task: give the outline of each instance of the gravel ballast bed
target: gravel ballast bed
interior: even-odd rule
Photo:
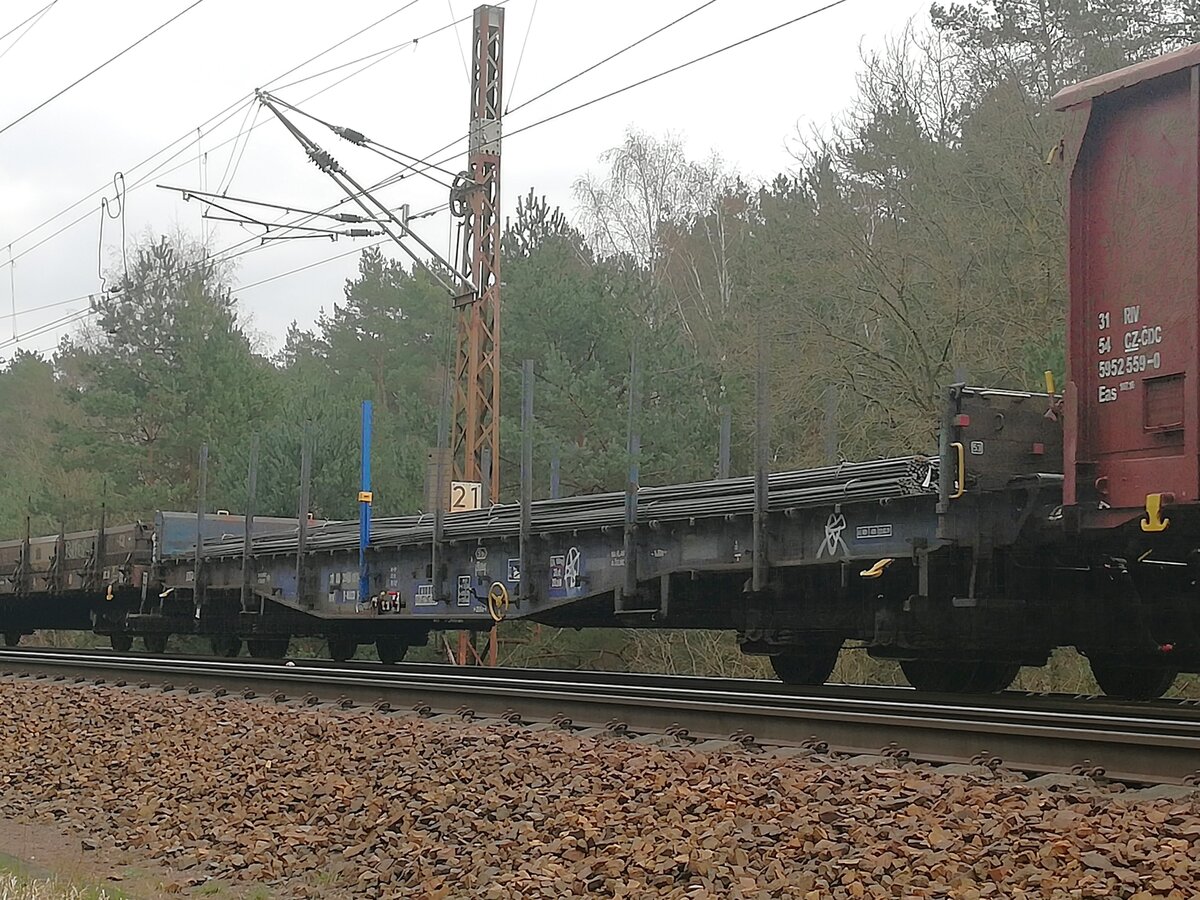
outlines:
[[[405,715],[114,687],[0,679],[0,814],[56,822],[103,846],[142,853],[180,871],[186,891],[212,877],[269,883],[279,896],[454,897],[668,896],[673,897],[1200,897],[1200,804],[1193,800],[1138,801],[1101,788],[1040,789],[1006,778],[952,774],[896,761],[867,766],[730,751],[707,752],[505,724],[431,721]]]

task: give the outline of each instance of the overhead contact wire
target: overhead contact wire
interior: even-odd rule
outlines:
[[[844,4],[849,0],[834,0],[829,3],[766,29],[669,68],[626,85],[622,87],[524,126],[509,133],[509,137],[522,133],[643,85],[741,46]],[[369,190],[380,190],[403,179],[407,173],[402,172],[381,180]],[[431,157],[466,139],[469,135],[463,135],[427,155]],[[347,198],[327,208],[333,209],[353,198]],[[438,165],[449,161],[453,156],[438,161]],[[521,105],[528,105],[532,99]]]
[[[0,37],[0,41],[5,39],[24,24],[33,20],[24,31],[13,40],[0,54],[0,59],[7,55],[12,49],[18,45],[21,41],[33,28],[37,26],[58,0],[51,0],[51,2],[32,15],[19,25],[12,29],[4,35]]]
[[[512,80],[508,88],[510,99],[514,93],[528,42],[538,7],[538,0],[534,0],[533,5],[523,41],[521,46]],[[511,98],[509,106],[505,108],[504,113],[506,116],[510,110],[511,104]]]
[[[42,109],[126,54],[201,4],[205,0],[194,0],[191,4],[123,49],[95,67],[28,111],[6,125],[0,128],[0,136],[30,116]]]
[[[398,13],[407,10],[421,0],[410,0],[410,2],[377,20],[322,51],[273,78],[267,84],[269,86],[290,75],[389,19]],[[224,124],[240,110],[243,103],[254,103],[254,94],[248,94],[241,97],[202,123],[200,128],[212,131]],[[10,243],[17,243],[68,212],[75,207],[91,199],[105,190],[107,184],[90,192],[81,198],[12,240]],[[125,171],[131,174],[158,156],[167,151],[174,145],[186,139],[192,134],[192,129],[148,156],[132,167],[126,167]],[[90,210],[33,246],[17,254],[17,258],[57,236],[90,216]],[[162,167],[171,161],[166,160],[130,186],[130,190],[142,186],[151,178],[160,173]],[[372,67],[368,65],[330,86],[334,86]],[[196,141],[193,139],[170,158],[173,159],[190,147]],[[327,70],[299,81],[309,80],[334,70]],[[335,68],[341,68],[363,60],[359,59]],[[218,119],[221,120],[208,129],[209,124]],[[444,30],[445,26],[432,32]],[[501,4],[508,0],[498,0]],[[218,149],[225,144],[217,144]],[[188,159],[184,165],[193,161]],[[256,126],[252,125],[250,131]],[[412,42],[406,42],[405,46]]]
[[[294,86],[367,60],[372,60],[381,56],[389,56],[405,48],[418,45],[420,41],[425,40],[471,19],[473,13],[433,29],[419,36],[340,64],[282,85],[266,85],[273,90],[286,90]],[[498,0],[493,5],[503,7],[509,0]]]
[[[235,292],[246,290],[353,254],[387,242],[383,240],[360,246],[251,283],[233,288]],[[0,350],[53,329],[85,319],[97,311],[89,307],[40,325],[16,338],[0,342]],[[234,251],[252,241],[257,242],[258,235],[218,251],[207,261],[218,260],[224,262],[231,261],[261,249],[262,245],[256,244],[238,252]],[[43,310],[95,298],[97,294],[93,293],[50,303],[29,309],[17,311],[17,315]],[[448,205],[443,203],[411,216],[410,221],[424,218],[446,209]],[[200,267],[201,262],[182,271]]]
[[[196,140],[194,137],[188,144],[178,150],[173,156],[139,178],[135,183],[130,186],[128,190],[134,190],[147,184],[151,178],[171,173],[196,161],[197,157],[192,157],[181,162],[177,165],[169,169],[162,168],[195,144]],[[371,61],[359,69],[309,95],[299,102],[307,102],[350,79],[359,75],[376,65],[387,60],[386,56]],[[84,213],[37,243],[16,254],[15,258],[19,258],[46,243],[63,232],[85,220],[91,215],[91,210]],[[106,188],[102,188],[92,192],[82,200],[78,201],[44,222],[15,239],[12,243],[16,243],[36,230],[61,215],[68,210],[91,198]],[[210,131],[230,120],[240,108],[240,103],[226,107],[224,119],[216,125]],[[218,149],[225,146],[241,137],[241,133],[215,145],[212,149]],[[373,190],[388,186],[401,179],[392,176],[391,179],[373,187]],[[256,116],[246,134],[267,123],[258,121]],[[146,159],[135,168],[139,167],[163,152],[160,150]],[[466,138],[465,137],[457,139],[450,144],[438,149],[435,153],[439,152]],[[446,29],[444,25],[442,28],[429,32],[430,35]],[[189,135],[185,134],[172,143],[177,143]],[[255,98],[251,94],[248,103],[255,103]],[[400,46],[405,46],[416,41],[414,39]],[[361,62],[362,58],[354,61],[350,64]],[[333,70],[328,70],[312,78]],[[336,205],[340,205],[346,200],[342,200]],[[500,4],[507,0],[499,0]],[[392,48],[394,53],[396,48]],[[309,79],[300,79],[304,81]],[[299,81],[292,84],[300,83]]]
[[[2,41],[17,31],[32,20],[45,14],[59,0],[53,0],[27,17],[2,35],[0,35],[0,41]]]
[[[778,24],[656,73],[524,126],[509,133],[509,137],[522,133],[638,87],[679,71],[756,40],[844,4],[849,0],[835,0],[829,3]],[[395,183],[406,176],[403,172],[382,181],[372,189],[377,190]],[[466,139],[468,135],[463,135],[427,156],[432,156]],[[710,0],[692,13],[716,1]],[[528,106],[536,97],[522,104]],[[446,162],[453,157],[437,161]],[[342,201],[329,208],[336,208]]]
[[[850,0],[833,0],[824,5],[749,36],[630,83],[581,103],[505,133],[506,139],[533,129],[672,74],[790,26],[847,3]],[[467,139],[470,134],[464,134],[442,148],[446,149]],[[437,164],[443,164],[454,158],[454,154],[437,160]],[[442,150],[439,150],[427,155],[434,156]],[[528,105],[533,99],[521,105]]]
[[[510,107],[505,111],[505,115],[513,113],[542,98],[602,66],[700,12],[717,2],[717,0],[707,0],[698,6],[593,64],[561,81],[531,98],[514,107]]]

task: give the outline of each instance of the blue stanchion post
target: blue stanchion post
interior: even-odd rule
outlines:
[[[361,448],[361,479],[359,496],[360,516],[359,557],[359,602],[366,602],[370,589],[370,576],[366,553],[370,541],[372,500],[371,481],[371,449],[373,406],[372,401],[364,400],[362,406]]]

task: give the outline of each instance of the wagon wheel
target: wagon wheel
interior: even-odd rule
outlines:
[[[143,641],[146,651],[153,654],[161,654],[165,652],[168,643],[169,635],[164,633],[151,633],[143,636]]]
[[[232,634],[219,634],[211,636],[211,644],[213,655],[220,657],[231,658],[238,656],[241,650],[242,642],[239,636]]]
[[[1020,666],[1011,663],[983,660],[968,661],[956,660],[917,659],[901,661],[901,668],[910,684],[919,691],[943,693],[995,693],[1006,689],[1017,675]]]
[[[832,672],[841,648],[841,640],[832,640],[814,641],[798,646],[791,646],[770,657],[772,668],[783,683],[794,685],[823,685]]]
[[[1019,671],[1020,666],[1016,664],[996,661],[980,661],[976,665],[975,672],[966,690],[969,693],[996,693],[1006,690],[1012,683]]]
[[[110,643],[114,651],[122,653],[128,652],[132,649],[133,643],[133,636],[125,633],[112,633],[110,636]]]
[[[329,654],[331,659],[337,662],[344,662],[353,657],[357,649],[357,642],[352,638],[341,636],[330,636],[327,640]]]
[[[407,642],[400,636],[382,636],[376,639],[376,647],[380,661],[386,664],[394,664],[403,660],[408,648]]]
[[[249,640],[247,644],[250,655],[255,658],[268,658],[279,659],[286,656],[289,648],[290,637],[280,637],[278,638],[262,638]]]
[[[974,674],[974,666],[971,662],[927,659],[901,660],[900,665],[906,679],[912,687],[919,691],[942,693],[966,692]]]
[[[1114,656],[1098,655],[1089,657],[1089,663],[1094,677],[1103,692],[1110,697],[1131,700],[1151,700],[1159,698],[1169,690],[1177,675],[1177,669],[1156,666],[1131,664],[1129,660]]]

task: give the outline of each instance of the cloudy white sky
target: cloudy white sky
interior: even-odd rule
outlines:
[[[342,197],[268,113],[248,103],[255,87],[268,87],[289,102],[418,157],[466,134],[469,88],[462,53],[469,48],[471,0],[203,0],[193,10],[46,107],[0,133],[0,359],[11,355],[14,323],[24,349],[49,350],[73,324],[51,324],[87,307],[86,295],[99,289],[98,262],[119,256],[121,220],[107,221],[100,250],[100,197],[112,198],[114,173],[124,172],[127,189],[124,225],[127,236],[180,229],[206,235],[215,249],[258,243],[240,226],[200,222],[200,206],[154,186],[159,183],[214,190],[229,180],[228,193],[308,209],[325,208]],[[851,99],[861,48],[878,47],[912,20],[923,21],[929,0],[847,0],[842,5],[685,70],[513,137],[503,147],[505,211],[531,186],[571,212],[571,184],[632,125],[653,133],[677,133],[695,158],[715,152],[748,179],[768,178],[792,164],[786,145],[797,129],[823,125]],[[825,0],[717,0],[660,36],[526,107],[521,104],[555,83],[700,5],[703,0],[506,0],[506,132],[516,129],[820,6]],[[0,41],[0,129],[187,6],[195,0],[57,0],[39,18]],[[355,269],[354,251],[355,241],[278,241],[237,259],[238,297],[266,351],[275,348],[291,319],[307,325],[341,296],[344,281]],[[309,132],[363,182],[381,178],[397,168],[313,125]],[[382,195],[391,206],[407,202],[415,213],[445,201],[445,190],[424,178],[408,178]],[[0,35],[44,9],[51,0],[4,0],[0,5]],[[421,235],[444,252],[451,224],[445,214],[422,220]],[[392,12],[385,21],[282,78],[288,71]],[[345,64],[423,36],[394,53]],[[255,284],[310,263],[305,271]],[[234,140],[249,124],[257,124],[246,140]],[[462,157],[446,162],[451,171],[462,168]]]

